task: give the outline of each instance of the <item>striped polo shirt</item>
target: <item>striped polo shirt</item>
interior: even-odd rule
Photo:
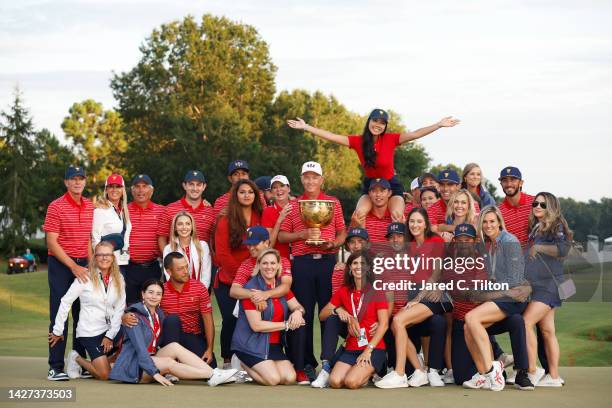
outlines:
[[[331,282],[332,286],[332,295],[342,286],[344,285],[344,274],[345,270],[344,267],[335,267],[332,273],[332,278]]]
[[[385,213],[382,217],[377,217],[371,210],[366,216],[365,223],[366,229],[368,233],[370,242],[385,242],[387,241],[385,237],[387,230],[388,225],[392,222],[390,212],[387,206]]]
[[[155,260],[161,256],[158,244],[157,237],[158,224],[163,216],[165,207],[161,205],[149,201],[146,207],[142,208],[132,201],[128,206],[130,216],[130,220],[132,224],[132,230],[130,236],[130,243],[129,247],[130,261],[137,263],[147,263]]]
[[[327,241],[334,241],[337,233],[345,230],[345,224],[342,213],[342,209],[340,201],[334,197],[321,192],[316,200],[331,200],[335,201],[333,218],[329,224],[321,229],[321,239]],[[298,205],[292,205],[291,211],[283,221],[281,225],[281,231],[293,233],[308,229],[301,218],[299,200],[306,200],[310,199],[305,195],[301,195],[296,203]],[[298,240],[291,243],[293,257],[309,254],[333,254],[338,250],[323,250],[319,247],[306,245],[304,240]]]
[[[251,279],[253,271],[255,267],[256,263],[256,258],[250,257],[241,263],[237,271],[232,284],[237,284],[243,286]],[[292,276],[291,271],[291,265],[288,259],[281,256],[281,263],[282,269],[281,276]]]
[[[513,206],[509,201],[507,197],[498,205],[500,211],[503,217],[507,231],[515,236],[520,242],[522,247],[525,248],[528,241],[528,227],[529,217],[531,210],[531,204],[535,197],[522,192],[521,191],[518,206]]]
[[[195,221],[198,240],[210,243],[210,235],[215,222],[215,213],[212,207],[205,205],[203,201],[194,209],[186,200],[184,197],[179,200],[170,204],[165,207],[164,215],[158,225],[157,235],[162,236],[169,237],[172,220],[177,213],[181,211],[185,211],[191,214]]]
[[[265,207],[262,214],[261,225],[267,228],[274,229],[274,228],[282,210],[282,209],[275,201],[271,206]],[[282,257],[289,258],[290,254],[290,247],[288,243],[281,243],[277,240],[273,248],[279,251]],[[294,205],[298,205],[295,202]],[[288,205],[292,203],[290,202]]]
[[[48,207],[43,228],[45,232],[57,233],[59,244],[67,255],[73,258],[88,258],[88,246],[92,231],[94,207],[92,202],[88,199],[81,196],[78,204],[67,191],[65,194],[52,202]],[[49,248],[48,255],[54,255]]]
[[[436,203],[432,204],[429,208],[426,209],[431,225],[446,224],[446,215],[447,205],[443,199],[439,199]]]
[[[200,316],[204,313],[212,313],[212,305],[206,287],[200,282],[194,279],[190,279],[184,285],[180,292],[172,285],[171,281],[167,281],[164,285],[164,294],[161,303],[161,307],[165,315],[178,315],[180,319],[183,332],[194,334],[200,334],[203,330],[200,323]]]

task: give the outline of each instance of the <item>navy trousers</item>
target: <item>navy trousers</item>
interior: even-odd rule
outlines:
[[[237,319],[234,317],[233,313],[237,300],[229,296],[230,289],[230,285],[227,285],[221,282],[218,282],[218,286],[214,290],[215,295],[222,317],[222,326],[220,336],[221,354],[224,359],[230,359],[232,355],[231,347],[231,343]]]
[[[197,334],[187,333],[182,330],[180,318],[178,315],[167,315],[164,320],[162,326],[162,335],[159,344],[162,347],[171,343],[175,342],[194,353],[199,357],[202,357],[207,348],[207,343],[203,333]],[[216,358],[213,352],[213,361],[209,365],[213,368],[217,368]]]
[[[147,263],[135,263],[130,261],[122,270],[125,282],[126,300],[126,305],[130,305],[137,302],[142,301],[141,296],[142,286],[148,279],[161,279],[162,275],[160,264],[156,259]]]
[[[446,331],[447,325],[446,320],[443,314],[434,314],[424,321],[409,328],[408,333],[411,340],[415,346],[417,353],[421,348],[421,337],[430,337],[430,341],[428,355],[428,363],[429,367],[440,370],[445,367],[444,360],[444,349],[446,337]],[[414,372],[414,368],[407,360],[406,367],[406,374],[409,375]]]

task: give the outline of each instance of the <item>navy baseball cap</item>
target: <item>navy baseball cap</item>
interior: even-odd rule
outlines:
[[[70,165],[66,170],[64,179],[67,180],[71,179],[71,178],[80,176],[81,177],[86,177],[85,173],[85,169],[81,166]]]
[[[354,227],[349,229],[346,239],[347,240],[353,237],[359,237],[367,241],[369,241],[369,235],[366,229],[358,227]]]
[[[400,234],[405,235],[406,233],[406,225],[403,223],[398,222],[394,222],[390,224],[389,224],[387,228],[387,232],[385,236],[387,238],[392,234]]]
[[[269,235],[268,230],[264,227],[260,225],[256,225],[247,229],[246,234],[246,239],[242,241],[244,245],[256,245],[264,241],[269,240]]]
[[[522,180],[522,175],[520,171],[517,167],[508,166],[501,170],[500,175],[498,180],[500,180],[505,177],[511,177],[516,178],[520,180]]]
[[[270,190],[271,188],[271,179],[273,179],[269,176],[260,176],[254,180],[255,183],[259,189],[264,191],[266,190]]]
[[[238,159],[231,162],[230,163],[228,167],[227,175],[230,176],[237,170],[244,170],[248,172],[249,172],[249,168],[248,163],[244,160]]]
[[[376,108],[371,112],[369,116],[369,120],[372,120],[381,119],[388,123],[389,119],[389,115],[386,111],[382,109]]]
[[[463,223],[456,226],[454,232],[455,237],[461,236],[465,236],[469,237],[474,238],[477,236],[475,227],[472,225],[467,223]]]
[[[438,177],[438,181],[441,182],[445,182],[449,183],[460,184],[460,179],[458,175],[454,170],[450,169],[444,169],[439,173]]]
[[[188,183],[186,182],[194,181],[198,181],[206,184],[206,180],[202,172],[198,170],[190,170],[185,174],[183,182]]]
[[[419,182],[419,186],[422,186],[423,180],[426,178],[431,178],[435,180],[433,181],[439,182],[438,178],[435,174],[430,172],[426,172],[421,175],[418,180]]]
[[[138,183],[144,183],[148,185],[153,185],[152,180],[148,175],[144,174],[140,174],[138,175],[137,175],[132,179],[131,186],[133,186],[137,184]]]
[[[379,186],[385,189],[390,190],[391,188],[389,181],[383,178],[376,178],[371,180],[369,186],[369,190],[377,186]]]

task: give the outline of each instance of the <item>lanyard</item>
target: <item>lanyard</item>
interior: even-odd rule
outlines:
[[[152,332],[152,338],[151,342],[148,347],[148,353],[154,353],[156,349],[157,345],[157,339],[159,338],[161,330],[157,313],[155,313],[155,317],[152,316],[149,310],[145,304],[145,309],[147,313],[148,317],[146,322],[151,330]]]
[[[364,297],[363,292],[360,296],[359,302],[356,310],[356,307],[355,309],[354,296],[354,292],[350,294],[351,302],[351,303],[353,315],[357,320],[357,316],[361,309]]]
[[[106,323],[110,328],[111,318],[111,314],[109,313],[108,296],[108,292],[110,284],[110,275],[109,273],[108,279],[104,279],[104,278],[101,272],[99,272],[99,276],[100,282],[102,286],[104,289],[104,295],[103,297],[104,301],[105,319]]]

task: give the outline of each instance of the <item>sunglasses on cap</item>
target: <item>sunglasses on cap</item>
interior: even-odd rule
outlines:
[[[541,209],[545,209],[547,208],[547,204],[544,202],[536,201],[534,200],[531,205],[533,209],[539,206]]]

